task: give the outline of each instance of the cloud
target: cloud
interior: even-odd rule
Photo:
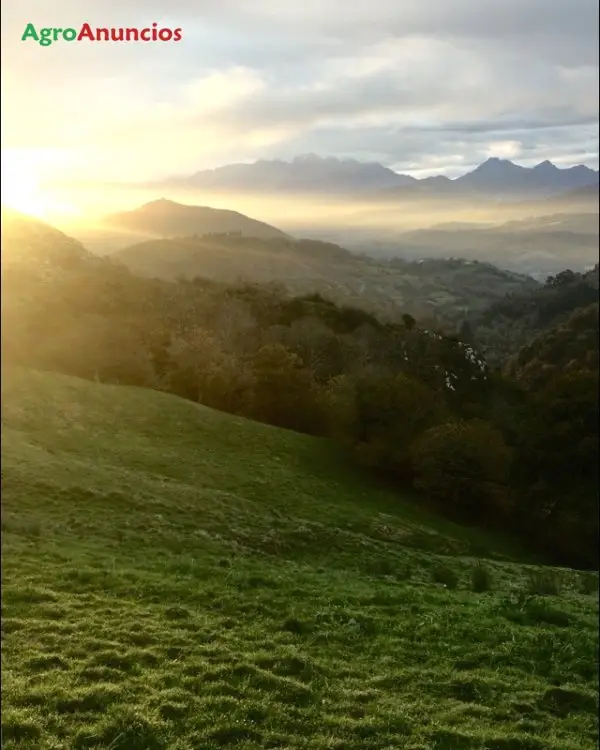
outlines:
[[[85,168],[109,179],[130,179],[193,171],[231,161],[291,156],[306,152],[380,160],[386,164],[424,174],[432,170],[453,174],[490,155],[526,160],[582,161],[598,167],[598,52],[596,0],[506,0],[502,3],[466,0],[345,0],[304,0],[296,5],[275,0],[169,0],[122,1],[109,7],[97,0],[25,0],[2,8],[3,108],[3,147],[65,151],[65,165],[85,161]],[[46,48],[19,40],[26,23],[77,28],[84,20],[99,26],[182,26],[184,37],[181,43],[112,45],[58,42]]]

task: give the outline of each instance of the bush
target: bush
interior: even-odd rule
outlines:
[[[438,566],[433,569],[432,574],[433,581],[443,585],[449,589],[455,589],[458,585],[458,577],[452,569],[444,566]]]
[[[411,447],[418,436],[425,430],[438,423],[444,417],[444,409],[440,406],[439,397],[427,386],[403,374],[391,375],[374,374],[360,378],[355,385],[355,415],[353,440],[359,460],[364,464],[389,471],[405,478],[412,478],[413,470],[411,456]]]
[[[472,590],[477,593],[483,593],[491,590],[493,581],[490,571],[482,565],[480,563],[472,569],[471,580]]]
[[[581,593],[585,595],[597,595],[599,588],[599,581],[598,574],[594,573],[585,573],[580,575],[579,580],[579,588]]]
[[[26,519],[2,516],[1,523],[2,532],[11,532],[23,536],[31,538],[40,538],[42,531],[42,529],[40,521],[36,519]]]
[[[274,425],[312,434],[322,434],[325,421],[318,389],[313,380],[310,372],[299,357],[280,344],[262,346],[249,360],[254,380],[246,416]]]
[[[549,596],[547,595],[559,596],[561,589],[561,582],[559,574],[553,571],[536,571],[530,574],[528,582],[528,589],[529,593],[541,596]]]
[[[413,451],[416,488],[425,492],[443,505],[446,510],[460,518],[476,519],[504,516],[509,512],[508,504],[507,481],[511,455],[500,433],[490,425],[480,420],[446,423],[427,430],[416,443]]]
[[[520,592],[516,599],[510,598],[504,601],[501,606],[501,610],[504,616],[511,621],[523,625],[550,625],[556,627],[568,627],[571,623],[571,619],[568,613],[562,611],[549,606],[547,602],[534,595],[528,594],[525,592]]]

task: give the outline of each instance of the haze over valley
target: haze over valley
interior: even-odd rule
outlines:
[[[141,200],[156,206],[158,190],[171,201],[171,226],[148,223],[137,232],[121,226],[115,216],[92,213],[59,220],[60,225],[102,253],[124,248],[134,239],[186,235],[186,222],[175,213],[175,204],[232,210],[269,224],[294,237],[331,241],[355,252],[381,258],[417,259],[455,257],[482,261],[539,278],[558,272],[566,265],[582,270],[596,262],[598,239],[598,172],[583,166],[561,169],[547,162],[532,168],[519,167],[506,160],[490,159],[469,174],[452,180],[445,177],[417,179],[395,173],[379,165],[311,157],[285,162],[234,165],[154,185],[124,185],[80,188],[87,199],[122,209],[125,204],[138,209]],[[206,220],[190,225],[195,234],[219,231],[216,223]],[[238,231],[233,217],[220,225],[223,231]],[[261,236],[261,230],[245,228],[243,234]],[[397,180],[402,187],[384,185]]]

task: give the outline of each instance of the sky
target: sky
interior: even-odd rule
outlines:
[[[492,155],[530,166],[547,159],[562,167],[580,163],[598,169],[598,0],[304,0],[294,3],[277,0],[121,0],[117,3],[93,0],[22,0],[2,5],[2,150],[10,169],[31,172],[41,179],[59,174],[64,179],[135,181],[191,173],[229,163],[277,158],[288,159],[306,153],[379,162],[398,171],[418,176],[463,174]],[[57,41],[48,47],[20,39],[27,25],[78,29],[86,20],[93,27],[181,27],[181,42],[125,44]]]

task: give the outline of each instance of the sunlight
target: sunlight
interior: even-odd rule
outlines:
[[[42,219],[45,213],[44,201],[35,179],[30,175],[6,163],[4,153],[2,159],[2,176],[1,199],[2,205]]]
[[[34,160],[23,153],[10,149],[2,149],[1,172],[2,176],[1,197],[2,205],[34,217],[47,220],[63,215],[71,215],[78,212],[73,205],[56,199],[47,188],[41,188],[39,176],[36,172]]]

